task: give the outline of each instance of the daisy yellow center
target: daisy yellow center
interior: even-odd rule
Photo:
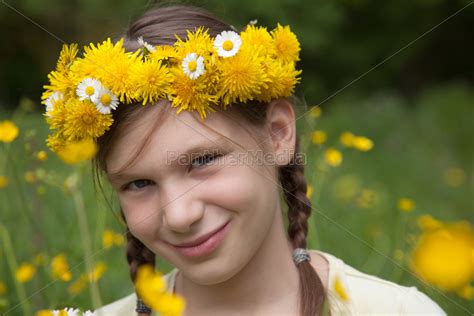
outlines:
[[[234,45],[232,41],[230,40],[226,40],[223,44],[222,46],[224,50],[228,51],[232,50]]]
[[[191,72],[192,72],[196,71],[197,67],[197,62],[195,61],[191,61],[188,63],[188,67]]]
[[[85,93],[90,96],[90,95],[94,94],[95,90],[92,86],[87,86],[85,90]]]
[[[100,99],[102,104],[106,106],[110,105],[111,101],[111,98],[109,94],[103,94]]]

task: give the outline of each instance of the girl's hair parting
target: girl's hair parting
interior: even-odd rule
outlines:
[[[137,40],[140,36],[148,43],[152,45],[173,45],[176,40],[175,34],[183,39],[187,37],[186,30],[193,30],[201,26],[208,29],[209,34],[214,37],[223,31],[232,30],[231,26],[219,20],[206,10],[191,6],[172,6],[155,8],[147,11],[130,25],[124,36],[124,46],[127,51],[134,51],[139,48]],[[298,161],[299,153],[299,141],[296,137],[294,156],[288,165],[279,168],[278,177],[284,192],[284,198],[288,206],[288,235],[294,248],[307,248],[308,219],[311,213],[311,203],[306,196],[307,184],[304,174],[304,165]],[[296,266],[299,272],[300,294],[300,316],[312,316],[321,314],[324,302],[326,298],[326,293],[321,280],[309,261],[304,261]],[[109,131],[105,135],[98,139],[99,151],[95,160],[95,170],[97,176],[99,171],[107,171],[106,158],[115,141],[119,138],[119,131],[136,119],[142,111],[147,111],[152,107],[134,106],[130,105],[125,107],[120,107],[113,112],[114,123]],[[126,225],[127,235],[126,257],[129,264],[131,278],[134,283],[138,267],[144,264],[155,265],[155,254],[133,235]],[[224,111],[236,115],[250,126],[258,128],[265,126],[267,105],[256,102],[248,102],[244,104],[239,104]],[[126,224],[124,215],[121,209],[121,216]],[[146,141],[141,147],[145,146]]]

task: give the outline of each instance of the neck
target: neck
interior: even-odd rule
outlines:
[[[211,311],[216,314],[236,312],[247,315],[253,314],[258,315],[264,311],[273,310],[280,314],[285,310],[290,314],[294,314],[298,309],[299,278],[297,269],[292,258],[292,246],[286,235],[281,212],[276,212],[274,222],[268,235],[260,248],[246,266],[234,276],[223,282],[211,285],[201,285],[193,282],[179,273],[176,279],[176,292],[184,296],[187,302],[186,311],[196,315],[201,313],[209,315]]]

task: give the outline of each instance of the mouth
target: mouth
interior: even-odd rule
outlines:
[[[186,257],[199,257],[207,255],[213,252],[222,242],[230,225],[230,221],[225,224],[219,228],[205,235],[200,237],[193,241],[187,243],[183,243],[178,245],[172,245],[175,251],[182,255]]]

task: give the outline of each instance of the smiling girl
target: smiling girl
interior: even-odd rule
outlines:
[[[308,221],[312,208],[306,195],[307,185],[296,132],[294,104],[291,97],[301,72],[295,68],[299,52],[299,43],[288,27],[279,26],[269,33],[264,27],[249,25],[240,33],[202,9],[185,6],[172,6],[150,10],[131,24],[123,39],[115,43],[109,41],[87,48],[83,58],[76,58],[72,46],[62,51],[63,70],[59,66],[45,95],[48,121],[55,132],[47,142],[54,151],[60,151],[64,143],[90,137],[97,140],[99,151],[96,157],[96,169],[104,174],[118,195],[128,239],[126,250],[132,280],[136,281],[137,269],[144,264],[155,265],[156,255],[176,267],[165,277],[169,292],[180,294],[186,301],[185,315],[297,315],[310,316],[322,314],[324,305],[328,314],[424,314],[445,315],[437,305],[414,287],[405,287],[358,271],[332,255],[318,250],[307,250]],[[96,311],[102,315],[149,315],[152,311],[133,293]],[[74,84],[74,90],[54,82],[62,71]],[[289,223],[286,229],[283,217],[286,213]]]

